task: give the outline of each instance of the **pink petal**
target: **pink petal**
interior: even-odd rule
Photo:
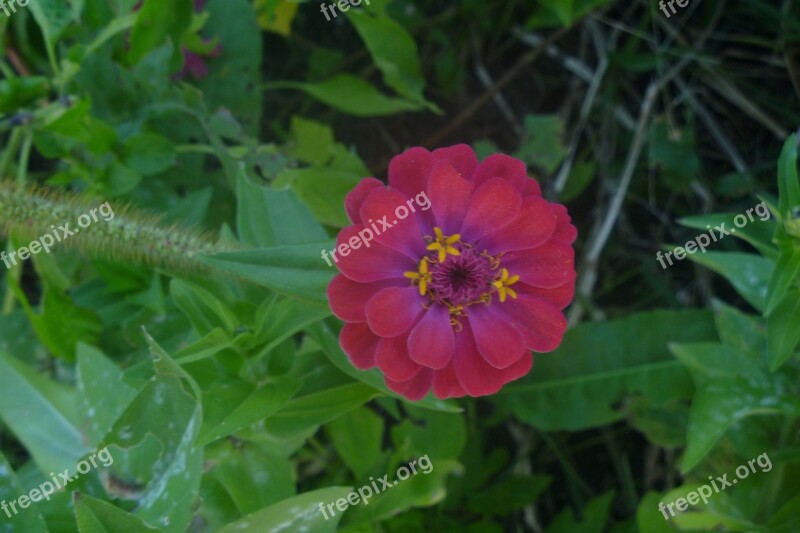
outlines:
[[[521,191],[524,197],[535,196],[542,196],[541,188],[538,182],[533,178],[528,178],[525,183]]]
[[[408,284],[406,280],[395,279],[369,283],[359,283],[351,280],[342,274],[338,274],[333,279],[327,289],[329,304],[334,314],[340,319],[347,322],[366,322],[365,307],[370,298],[381,289],[391,286],[403,286]]]
[[[558,219],[551,208],[551,204],[542,198],[538,197],[528,197],[523,200],[520,212],[515,220],[504,227],[490,233],[481,240],[481,246],[489,250],[492,255],[515,250],[524,250],[538,247],[548,241],[556,229]]]
[[[413,362],[409,357],[407,347],[408,336],[404,335],[392,338],[382,338],[378,344],[375,358],[377,365],[388,379],[395,382],[402,382],[410,380],[418,374],[423,368],[422,366]]]
[[[416,261],[425,253],[425,243],[420,221],[417,214],[411,212],[407,204],[408,198],[400,192],[381,188],[377,188],[372,190],[362,204],[360,211],[361,220],[374,236],[374,241],[406,255]],[[398,209],[405,218],[400,220],[397,213]],[[401,207],[405,208],[404,212]]]
[[[341,230],[337,238],[337,252],[334,259],[339,270],[346,276],[352,280],[360,282],[372,282],[387,279],[396,278],[403,279],[403,273],[407,271],[417,271],[418,266],[417,262],[400,253],[376,243],[364,243],[357,234],[364,228],[360,225],[353,225]],[[348,242],[347,255],[343,256],[339,253],[339,246]],[[353,244],[358,244],[358,249],[350,247],[351,239]]]
[[[474,187],[472,183],[461,176],[449,163],[441,162],[434,165],[429,182],[429,193],[432,207],[437,225],[441,228],[445,235],[451,235],[459,232],[465,216],[469,207],[472,191]]]
[[[560,204],[551,204],[551,206],[558,219],[558,224],[553,236],[553,240],[570,245],[577,239],[577,229],[571,223],[570,225],[571,218],[568,213],[566,207]]]
[[[512,222],[518,216],[522,202],[521,194],[506,180],[499,178],[494,178],[480,185],[473,193],[469,209],[462,227],[462,232],[468,241],[474,242],[484,235],[501,228]]]
[[[574,298],[575,286],[574,280],[558,287],[545,289],[522,284],[514,286],[519,294],[528,294],[547,301],[562,310],[570,304]]]
[[[435,396],[439,399],[456,398],[465,396],[466,392],[460,384],[456,375],[454,364],[452,360],[449,365],[443,369],[434,371],[433,382],[433,391]]]
[[[494,154],[487,157],[477,168],[473,176],[473,180],[477,186],[494,178],[501,178],[508,181],[514,188],[521,191],[525,185],[528,178],[526,165],[521,161],[507,155],[501,154]]]
[[[355,367],[361,370],[367,370],[375,366],[375,351],[380,339],[371,332],[368,326],[364,323],[346,323],[340,333],[340,344],[343,350]]]
[[[388,170],[390,186],[410,197],[414,197],[421,192],[427,189],[428,176],[435,160],[430,152],[420,147],[413,147],[391,159]]]
[[[520,275],[521,282],[535,287],[546,288],[555,288],[575,280],[574,257],[574,250],[571,246],[556,242],[552,240],[546,244],[535,249],[522,252],[513,252],[503,259],[502,264],[513,275]]]
[[[469,145],[463,144],[459,144],[453,146],[441,148],[434,150],[432,154],[436,160],[444,160],[448,162],[465,178],[469,178],[473,173],[478,164],[478,160],[474,151]]]
[[[413,378],[404,382],[395,382],[385,378],[385,383],[389,389],[413,401],[418,401],[425,397],[431,388],[433,377],[433,371],[429,369],[424,369]]]
[[[528,295],[521,295],[516,299],[507,301],[499,306],[498,310],[524,335],[526,348],[541,353],[552,351],[558,347],[562,341],[567,326],[567,322],[562,312],[554,305],[544,300]]]
[[[403,288],[395,287],[384,288],[373,296],[367,304],[365,312],[370,329],[377,335],[381,337],[396,337],[408,331],[423,311],[422,303],[424,298],[419,295],[418,287],[408,286]]]
[[[378,188],[383,188],[384,184],[380,181],[372,177],[361,179],[356,187],[347,194],[344,201],[346,213],[353,224],[358,224],[362,223],[360,215],[360,208],[363,202],[372,190]]]
[[[456,375],[465,391],[471,396],[482,396],[496,393],[507,383],[524,375],[529,371],[532,365],[532,355],[526,351],[521,359],[506,369],[497,369],[487,363],[478,351],[467,323],[464,328],[457,336],[456,354],[454,358]]]
[[[408,339],[408,351],[411,359],[415,362],[428,368],[441,369],[448,365],[453,355],[455,344],[453,328],[450,323],[449,311],[446,307],[436,304],[429,309],[412,331]]]
[[[480,353],[489,364],[495,368],[502,369],[509,367],[521,358],[525,352],[523,337],[518,329],[504,315],[499,313],[497,308],[506,305],[498,300],[489,307],[473,306],[469,309],[468,319],[475,339],[475,343]]]

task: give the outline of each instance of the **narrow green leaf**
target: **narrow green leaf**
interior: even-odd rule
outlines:
[[[769,367],[771,371],[775,371],[791,357],[800,342],[800,291],[796,287],[792,287],[784,293],[783,299],[779,302],[774,311],[767,319],[767,339]]]
[[[754,254],[750,254],[734,252],[708,252],[704,254],[696,253],[686,256],[692,260],[716,272],[729,281],[740,295],[757,310],[763,311],[766,301],[768,280],[774,264],[767,259]]]
[[[76,519],[79,533],[111,533],[123,531],[127,533],[141,533],[159,531],[155,527],[151,527],[137,517],[109,503],[81,493],[75,493],[73,497]]]
[[[16,513],[10,511],[3,511],[0,515],[0,530],[9,533],[17,531],[28,533],[47,533],[48,529],[42,515],[34,508],[29,508],[24,510],[16,509]],[[19,496],[26,493],[17,475],[0,450],[0,502],[8,502],[16,500]],[[7,516],[7,512],[11,512],[11,516]]]

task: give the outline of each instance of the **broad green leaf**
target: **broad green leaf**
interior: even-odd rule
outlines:
[[[74,502],[75,514],[79,533],[111,533],[123,531],[127,533],[141,533],[158,531],[158,529],[148,525],[139,518],[109,503],[81,493],[74,493]]]
[[[767,319],[767,335],[768,357],[770,370],[775,371],[789,359],[795,352],[800,340],[800,290],[794,286],[785,291],[784,296]]]
[[[266,421],[265,426],[268,432],[280,439],[291,439],[302,435],[309,436],[314,433],[319,426],[335,419],[361,406],[380,394],[375,389],[360,383],[355,383],[348,385],[328,389],[295,399],[290,402],[279,412]]]
[[[742,375],[764,375],[764,370],[761,365],[760,360],[741,352],[730,346],[720,343],[701,342],[697,343],[672,343],[668,346],[677,359],[684,363],[692,373],[697,384],[701,384],[711,379],[731,377]]]
[[[719,300],[714,299],[712,303],[717,329],[722,342],[741,352],[749,355],[755,359],[759,359],[764,352],[766,344],[766,329],[760,317],[749,315]]]
[[[767,285],[773,265],[771,261],[757,255],[734,252],[708,252],[704,254],[699,253],[689,254],[688,258],[716,272],[729,281],[740,295],[757,310],[762,311],[765,305],[767,293]]]
[[[785,503],[778,511],[769,518],[768,523],[769,531],[776,533],[791,533],[800,530],[800,512],[797,511],[800,509],[800,492],[798,494]]]
[[[333,150],[335,146],[335,140],[333,130],[330,125],[296,116],[292,116],[291,129],[293,141],[288,150],[289,155],[301,161],[317,166],[322,166],[327,164],[333,156]]]
[[[795,246],[787,245],[783,245],[780,256],[774,266],[774,268],[768,282],[768,300],[764,311],[767,316],[773,313],[778,304],[783,298],[792,283],[796,283],[800,276],[800,245]]]
[[[641,533],[674,533],[675,529],[669,525],[669,523],[658,509],[659,503],[664,501],[662,497],[657,493],[653,492],[648,492],[642,499],[639,504],[636,513],[636,523],[638,528]]]
[[[384,456],[382,449],[382,440],[384,432],[384,423],[382,418],[366,407],[361,407],[327,424],[325,428],[335,449],[343,461],[359,479],[366,478],[371,469],[378,464]]]
[[[256,320],[257,336],[266,342],[259,352],[253,359],[254,361],[266,355],[284,341],[306,327],[330,316],[331,312],[328,306],[299,300],[280,297],[275,297],[264,302],[257,312]]]
[[[496,397],[521,419],[543,430],[577,430],[608,424],[624,417],[624,412],[615,407],[628,396],[639,393],[652,401],[654,405],[661,405],[675,399],[689,399],[693,389],[690,378],[682,364],[670,355],[667,345],[672,342],[714,341],[717,337],[710,312],[686,310],[682,311],[659,311],[640,313],[619,320],[582,324],[567,332],[561,346],[554,352],[537,356],[533,370],[522,379],[506,386]]]
[[[85,422],[82,426],[85,433],[85,439],[89,446],[94,446],[99,443],[137,395],[136,389],[125,382],[123,372],[98,349],[84,344],[79,344],[77,352],[78,376],[78,390],[80,394],[81,408],[85,415]]]
[[[355,116],[364,117],[389,115],[409,111],[417,111],[423,108],[422,104],[414,101],[386,96],[366,81],[348,74],[340,74],[321,82],[313,83],[293,82],[289,81],[275,82],[265,85],[265,89],[295,89],[304,91],[310,96],[325,104],[345,113]]]
[[[341,513],[335,511],[335,515],[326,519],[320,511],[320,503],[327,504],[345,496],[353,489],[350,487],[331,487],[301,494],[274,504],[224,527],[217,533],[238,533],[245,531],[252,533],[267,533],[305,531],[317,533],[333,533],[342,517]]]
[[[416,43],[407,30],[387,16],[376,16],[364,10],[350,10],[348,15],[370,53],[376,65],[383,75],[384,82],[399,94],[434,111],[439,111],[435,105],[426,101],[423,93],[425,82],[421,70]]]
[[[132,29],[130,38],[129,59],[132,64],[136,64],[155,48],[170,39],[175,48],[173,56],[173,65],[182,58],[178,45],[184,32],[189,28],[192,19],[193,5],[192,0],[145,0],[139,11],[139,15]]]
[[[46,533],[48,529],[42,515],[33,508],[22,510],[17,508],[17,514],[10,510],[0,513],[0,531],[11,533],[18,531],[28,533]],[[0,450],[0,502],[8,502],[16,500],[21,495],[26,493],[16,473]]]
[[[459,459],[467,443],[467,429],[463,413],[447,413],[425,409],[410,404],[406,408],[410,416],[401,423],[393,427],[391,431],[393,441],[397,444],[398,449],[405,449],[406,453],[418,456],[429,455],[432,460],[438,461],[442,459]]]
[[[780,393],[772,383],[750,378],[738,377],[712,380],[700,386],[692,401],[687,432],[687,447],[681,465],[681,471],[687,472],[696,466],[710,451],[715,444],[736,421],[749,416],[764,414],[784,414],[796,417],[800,415],[800,399],[792,395]]]
[[[341,349],[337,339],[337,322],[333,320],[319,322],[306,329],[310,336],[320,347],[326,356],[335,367],[355,379],[368,385],[384,394],[404,401],[408,401],[387,388],[381,373],[376,369],[365,371],[355,368]],[[454,402],[441,400],[430,395],[419,402],[414,402],[414,405],[438,411],[457,413],[462,411]]]
[[[563,144],[562,139],[564,128],[564,121],[557,115],[527,115],[524,122],[525,132],[525,138],[515,156],[521,159],[529,165],[534,165],[542,168],[549,173],[554,171],[561,163],[567,155],[567,150]]]
[[[49,380],[7,354],[0,352],[0,417],[12,432],[24,445],[41,471],[45,472],[56,471],[60,472],[66,468],[73,467],[78,460],[90,451],[85,445],[77,426],[76,399],[74,390]]]
[[[533,504],[544,490],[548,488],[553,479],[546,476],[519,476],[512,476],[512,477],[491,485],[486,489],[470,495],[468,499],[469,510],[485,515],[504,517]]]
[[[206,460],[208,466],[205,476],[213,478],[223,487],[235,505],[239,515],[246,515],[295,495],[295,483],[294,462],[282,455],[269,444],[258,444],[245,440],[227,439],[216,443],[207,450]]]
[[[683,218],[679,220],[682,225],[708,232],[708,225],[717,237],[719,233],[715,228],[720,227],[724,222],[726,231],[735,230],[731,235],[740,238],[752,245],[763,255],[769,259],[775,260],[778,256],[778,251],[772,241],[772,235],[775,229],[775,222],[770,218],[764,220],[757,212],[750,212],[754,219],[751,223],[747,217],[747,224],[737,227],[733,220],[738,216],[747,216],[743,213],[722,213],[701,215]],[[710,247],[715,246],[713,242]]]
[[[242,170],[238,177],[237,202],[237,229],[241,240],[255,247],[265,247],[289,244],[302,244],[323,241],[328,238],[327,234],[315,219],[308,207],[301,202],[292,190],[276,190],[270,187],[257,186],[250,183]]]
[[[125,154],[125,164],[138,173],[145,176],[160,173],[170,168],[175,163],[176,157],[175,147],[169,140],[161,135],[150,132],[145,132],[134,136],[126,140],[124,144]]]
[[[55,51],[57,42],[62,33],[72,21],[72,14],[67,4],[62,0],[29,0],[27,8],[31,11],[33,17],[40,28],[45,39],[45,44],[50,55],[54,58]]]
[[[331,250],[335,244],[332,240],[323,242],[294,245],[283,245],[259,249],[236,252],[229,252],[207,256],[197,256],[201,261],[209,265],[234,274],[282,294],[299,297],[318,302],[327,302],[326,291],[328,285],[337,271],[327,265],[322,257],[321,250]]]
[[[204,394],[204,424],[198,437],[198,445],[205,445],[218,439],[232,434],[260,420],[268,418],[286,406],[289,401],[300,388],[300,382],[287,377],[275,381],[256,385],[240,381],[221,379],[214,383]]]
[[[178,279],[173,279],[170,285],[170,292],[176,304],[190,320],[196,332],[200,335],[206,335],[217,328],[221,328],[227,334],[231,336],[239,324],[239,320],[234,312],[220,299],[209,291],[197,285]]]

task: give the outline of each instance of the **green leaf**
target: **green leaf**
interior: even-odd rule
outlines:
[[[40,28],[44,36],[46,45],[51,53],[55,50],[55,45],[62,33],[73,20],[72,13],[70,13],[69,6],[62,0],[30,0],[28,6],[36,22]]]
[[[300,388],[300,382],[289,377],[256,385],[237,380],[219,379],[204,393],[205,417],[204,424],[198,437],[198,445],[205,445],[218,439],[232,434],[256,422],[270,417],[283,408]]]
[[[302,161],[315,166],[322,166],[328,163],[332,157],[335,140],[333,130],[330,125],[293,115],[291,122],[291,130],[294,142],[288,151],[289,155]]]
[[[702,343],[672,343],[668,346],[676,358],[685,364],[695,377],[695,383],[701,384],[711,379],[733,377],[741,375],[764,375],[764,370],[761,365],[760,360],[753,357],[724,344],[704,342]]]
[[[17,531],[28,533],[47,533],[48,529],[42,515],[34,509],[28,508],[21,512],[14,513],[8,517],[5,511],[0,517],[3,525],[0,529],[10,533]],[[20,495],[25,494],[25,490],[18,477],[0,450],[0,502],[15,501]],[[3,389],[5,394],[6,389]]]
[[[351,10],[348,15],[369,51],[376,65],[383,75],[384,82],[399,94],[418,104],[423,105],[434,111],[439,111],[435,105],[426,101],[423,92],[425,85],[421,70],[416,43],[407,30],[387,16],[374,16],[365,10]]]
[[[468,505],[470,510],[484,515],[501,517],[508,516],[534,503],[542,492],[551,484],[552,478],[545,476],[513,476],[498,483],[492,484],[486,489],[470,495],[468,499]]]
[[[791,533],[800,530],[800,513],[797,512],[800,507],[800,492],[788,501],[773,515],[769,518],[768,523],[769,531],[773,533]]]
[[[573,18],[574,0],[539,0],[540,4],[545,7],[553,13],[554,13],[564,26],[570,26],[574,20]]]
[[[772,383],[750,378],[737,377],[709,381],[699,388],[692,401],[687,432],[687,447],[681,465],[681,471],[687,472],[696,466],[710,451],[714,445],[736,421],[749,416],[768,414],[785,414],[796,417],[800,415],[800,400],[796,396],[780,393]]]
[[[767,341],[769,366],[771,371],[775,371],[787,361],[794,353],[800,341],[800,290],[794,286],[785,291],[784,296],[767,319]]]
[[[572,509],[568,508],[563,511],[548,525],[547,529],[548,533],[600,533],[605,531],[605,526],[609,518],[610,506],[615,496],[615,491],[612,490],[589,501],[581,514],[582,520],[579,521]]]
[[[764,351],[766,340],[766,330],[762,321],[754,316],[748,315],[721,301],[714,299],[712,303],[717,329],[723,343],[741,352],[746,353],[755,359],[759,359]]]
[[[615,407],[628,396],[639,393],[652,401],[654,405],[662,405],[674,399],[685,399],[691,396],[693,385],[683,365],[672,357],[667,347],[668,342],[712,341],[717,339],[711,313],[703,311],[684,310],[637,313],[621,320],[582,324],[567,332],[561,346],[551,354],[538,355],[532,373],[501,390],[496,397],[521,419],[543,430],[577,430],[609,424],[624,417],[624,412]]]
[[[689,126],[683,129],[676,129],[664,120],[653,123],[649,133],[649,166],[659,169],[661,176],[661,181],[671,189],[682,190],[686,189],[700,170],[700,160],[695,149],[695,134],[693,126]]]
[[[800,179],[798,179],[797,163],[798,153],[798,138],[797,134],[792,134],[785,142],[778,163],[778,177],[779,195],[780,217],[786,217],[792,209],[800,205]]]
[[[339,387],[328,389],[292,400],[277,414],[266,420],[265,427],[269,433],[281,439],[288,439],[313,434],[319,426],[335,419],[361,406],[380,394],[373,388],[360,383],[356,383]]]
[[[423,108],[422,104],[406,99],[388,97],[364,80],[348,74],[341,74],[321,82],[313,83],[294,82],[288,81],[276,82],[265,85],[265,89],[295,89],[304,91],[310,96],[335,109],[354,116],[365,117],[390,115],[407,111],[417,111]]]
[[[230,336],[238,326],[240,322],[235,313],[220,299],[209,291],[199,286],[176,278],[170,283],[170,292],[176,304],[190,320],[196,332],[200,335],[206,335],[215,329],[220,328]]]
[[[266,247],[278,245],[299,244],[323,241],[328,238],[326,232],[314,218],[307,206],[300,201],[292,190],[276,190],[269,187],[257,186],[250,183],[242,169],[238,178],[237,201],[237,230],[242,241],[257,247]],[[290,220],[290,224],[285,223]]]
[[[752,245],[763,255],[770,259],[774,260],[778,258],[778,250],[772,242],[772,238],[776,225],[774,221],[770,218],[763,220],[761,216],[755,216],[753,221],[741,227],[737,227],[734,222],[734,217],[745,214],[725,213],[716,213],[682,218],[678,222],[685,226],[705,231],[709,225],[713,228],[720,227],[724,222],[726,230],[729,228],[737,230],[731,235],[745,241]],[[758,204],[758,206],[764,205],[764,210],[769,214],[764,204]]]
[[[763,311],[766,299],[768,279],[773,266],[772,262],[757,255],[737,252],[708,252],[704,254],[693,253],[686,257],[716,272],[729,281],[740,295],[757,310]]]
[[[109,503],[81,493],[74,493],[73,499],[77,524],[79,533],[109,533],[123,531],[127,533],[136,533],[158,531],[158,529],[147,525],[139,518]]]
[[[382,418],[367,408],[363,407],[350,412],[326,425],[326,430],[334,447],[342,460],[359,479],[365,479],[369,473],[381,460],[384,456],[381,445],[384,432],[384,423]]]
[[[259,354],[254,357],[253,361],[265,356],[283,342],[306,327],[328,317],[331,313],[329,306],[292,299],[275,297],[264,302],[257,312],[256,321],[257,335],[259,339],[265,341],[265,345],[260,349]]]
[[[326,519],[320,511],[319,503],[325,504],[346,496],[352,489],[351,487],[332,487],[304,493],[285,500],[265,508],[221,529],[218,533],[237,533],[244,531],[255,533],[273,533],[279,531],[312,531],[316,533],[333,533],[342,517],[340,513]]]
[[[557,115],[526,115],[524,123],[526,137],[515,156],[523,160],[529,165],[534,165],[540,167],[549,173],[553,172],[561,163],[567,155],[567,151],[561,139],[564,131],[564,121]]]
[[[283,245],[247,251],[222,253],[211,256],[198,256],[201,261],[209,265],[234,274],[282,294],[299,297],[318,302],[327,302],[325,290],[336,273],[322,258],[321,251],[332,249],[335,243],[331,241],[293,245]]]
[[[140,174],[147,176],[162,172],[174,165],[176,158],[176,152],[173,143],[161,135],[149,132],[145,132],[134,136],[126,140],[124,144],[125,154],[125,164]]]
[[[63,471],[67,467],[73,467],[78,460],[90,451],[84,444],[82,437],[77,427],[77,414],[73,411],[77,404],[74,391],[41,376],[33,370],[5,353],[0,352],[0,402],[0,417],[14,434],[24,445],[42,472]]]
[[[137,19],[132,29],[130,39],[129,59],[132,64],[136,64],[155,48],[170,39],[175,48],[173,55],[173,67],[181,58],[181,53],[178,45],[184,32],[189,28],[192,19],[193,7],[192,0],[144,0]]]
[[[769,278],[767,291],[769,297],[764,312],[767,316],[771,315],[785,295],[790,285],[800,278],[800,246],[784,246],[771,274]]]
[[[563,202],[567,202],[579,196],[593,180],[596,175],[596,165],[593,163],[578,163],[572,169],[570,173],[566,184],[563,190],[559,196],[559,201]]]
[[[90,446],[96,446],[126,409],[137,395],[137,390],[133,387],[124,382],[124,376],[121,370],[101,352],[97,348],[80,343],[77,350],[78,380],[78,390],[80,394],[81,409],[85,414],[85,421],[83,425],[86,443]]]

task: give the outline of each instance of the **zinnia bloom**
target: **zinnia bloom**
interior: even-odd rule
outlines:
[[[333,314],[346,322],[340,336],[341,347],[358,369],[380,368],[390,389],[412,400],[420,400],[431,390],[439,398],[495,394],[503,385],[528,373],[533,364],[532,352],[552,352],[561,342],[567,324],[562,312],[574,296],[575,270],[572,244],[578,234],[564,206],[543,200],[538,182],[528,177],[525,164],[509,156],[496,154],[479,163],[473,150],[464,144],[431,151],[415,147],[391,159],[388,186],[373,177],[364,179],[346,196],[345,207],[352,224],[338,233],[337,246],[350,242],[350,251],[335,258],[341,273],[333,279],[327,291]],[[390,224],[369,244],[358,235],[382,219]],[[404,220],[395,220],[397,206],[416,207]],[[422,192],[430,200],[425,212],[413,202]]]

